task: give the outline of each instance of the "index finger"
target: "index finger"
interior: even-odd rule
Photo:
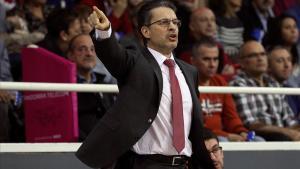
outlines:
[[[106,15],[99,9],[97,8],[99,7],[93,6],[93,9],[96,13],[98,17],[102,17]]]

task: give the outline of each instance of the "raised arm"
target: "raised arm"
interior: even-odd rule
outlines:
[[[120,82],[124,80],[127,76],[126,75],[132,67],[132,66],[135,61],[136,55],[135,51],[124,49],[118,42],[115,38],[113,33],[111,33],[111,23],[103,12],[94,6],[93,11],[88,18],[89,22],[93,27],[95,31],[93,31],[91,35],[95,46],[95,50],[99,58],[103,63],[112,75]]]

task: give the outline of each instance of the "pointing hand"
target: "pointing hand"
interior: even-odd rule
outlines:
[[[89,23],[96,29],[103,31],[108,30],[110,26],[110,22],[103,12],[100,10],[95,6],[93,6],[93,11],[88,18]]]

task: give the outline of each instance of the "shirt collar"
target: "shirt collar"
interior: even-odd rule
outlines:
[[[87,82],[85,78],[82,76],[78,74],[77,75],[77,79],[78,83],[88,83],[92,84],[96,82],[97,79],[95,73],[93,72],[91,72],[91,81],[89,82]]]
[[[166,59],[170,59],[174,60],[175,64],[176,63],[174,58],[173,53],[171,53],[171,57],[169,58],[168,58],[157,51],[148,47],[148,49],[150,52],[152,54],[159,65],[161,68],[161,66]]]

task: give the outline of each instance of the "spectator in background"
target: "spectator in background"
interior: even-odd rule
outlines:
[[[58,9],[49,14],[49,15],[46,21],[46,23],[48,31],[44,40],[38,43],[39,46],[44,48],[60,56],[65,57],[69,44],[70,40],[75,36],[81,33],[81,27],[80,22],[78,16],[73,10],[67,9]]]
[[[242,120],[247,127],[263,137],[268,141],[300,141],[300,132],[297,130],[298,124],[291,109],[285,100],[284,95],[274,94],[233,94],[237,109]],[[240,56],[240,62],[242,71],[236,76],[234,80],[230,82],[230,86],[249,87],[280,87],[279,83],[266,74],[268,65],[267,59],[267,55],[263,46],[259,42],[251,40],[253,41],[248,41],[241,47]]]
[[[132,19],[132,23],[133,31],[130,33],[124,36],[119,40],[120,44],[126,48],[133,48],[138,50],[136,51],[142,52],[138,49],[142,49],[142,48],[144,45],[142,37],[143,36],[139,33],[137,21],[137,13],[140,7],[143,3],[143,0],[139,0],[135,1],[131,0],[129,2],[128,0],[130,12],[130,18]]]
[[[269,61],[268,72],[270,76],[271,76],[281,84],[281,86],[287,87],[291,87],[287,82],[287,80],[290,76],[292,72],[292,57],[290,53],[287,49],[282,46],[274,46],[273,48],[269,49],[268,54],[268,63]],[[300,121],[300,99],[299,95],[287,95],[286,97],[287,101],[292,109],[298,121]]]
[[[222,148],[219,144],[219,140],[218,138],[213,132],[206,128],[204,131],[203,136],[205,141],[205,145],[210,154],[210,156],[213,161],[215,168],[216,169],[223,169],[224,167],[224,154]]]
[[[267,31],[268,27],[268,23],[269,19],[274,17],[274,12],[273,14],[272,8],[274,5],[274,0],[250,0],[250,5],[244,6],[238,13],[238,15],[243,23],[245,29],[244,32],[244,41],[251,40],[256,40],[260,42],[261,42],[264,35]]]
[[[0,120],[1,118],[0,125],[0,143],[2,142],[6,142],[10,141],[10,129],[11,127],[9,119],[9,110],[11,106],[11,103],[14,99],[14,97],[11,92],[3,90],[0,90]],[[0,40],[0,81],[12,81],[12,78],[10,70],[10,66],[8,56],[3,40]]]
[[[125,35],[131,33],[133,30],[132,26],[131,19],[129,16],[128,5],[128,0],[108,0],[110,6],[112,11],[111,10],[111,14],[109,16],[109,20],[111,21],[112,27],[116,32],[115,34],[117,38],[118,39],[119,39]]]
[[[23,2],[25,4],[20,5],[13,9],[7,12],[7,17],[6,19],[8,23],[8,34],[5,39],[8,49],[9,54],[12,55],[20,54],[21,48],[30,44],[36,43],[44,39],[45,35],[47,31],[45,19],[48,16],[52,9],[51,7],[46,6],[46,0],[28,0]]]
[[[76,64],[77,68],[77,82],[87,84],[107,84],[104,80],[107,74],[102,74],[94,72],[93,70],[96,65],[96,57],[95,48],[91,38],[88,34],[80,34],[71,39],[70,46],[68,50],[67,58]],[[114,100],[114,95],[112,94],[103,93],[99,92],[100,93],[77,93],[78,98],[79,132],[79,141],[83,141],[91,131],[98,121],[112,104]]]
[[[201,104],[205,127],[209,128],[211,130],[218,135],[220,141],[247,141],[247,134],[248,130],[244,127],[237,113],[234,101],[231,94],[217,94],[201,93],[199,99]],[[195,44],[193,48],[193,54],[192,61],[193,65],[197,67],[198,71],[199,79],[199,86],[228,86],[227,82],[219,75],[217,74],[217,70],[219,62],[219,50],[217,44],[213,39],[209,38],[203,38]],[[263,140],[262,138],[254,138],[255,141]]]
[[[292,16],[297,19],[297,25],[299,30],[300,28],[300,0],[296,0],[296,1],[295,5],[294,5],[287,10],[286,13]]]
[[[21,58],[20,54],[22,48],[28,45],[39,42],[44,38],[47,31],[45,24],[45,19],[51,10],[51,8],[45,5],[46,1],[44,0],[28,0],[23,2],[24,4],[17,6],[13,9],[7,12],[6,21],[7,28],[3,38],[5,42],[11,62],[12,75],[13,75],[15,81],[21,81],[22,72],[21,67]]]
[[[291,16],[286,14],[282,14],[270,22],[270,26],[268,31],[266,35],[263,40],[263,43],[266,48],[268,48],[280,45],[280,46],[284,46],[291,54],[292,55],[293,71],[292,75],[289,77],[288,82],[290,86],[296,87],[300,87],[300,73],[299,75],[300,70],[299,66],[300,60],[300,44],[298,43],[299,37],[299,31],[296,24],[296,20],[295,18]]]
[[[240,9],[242,2],[242,0],[221,0],[223,1],[215,0],[210,0],[209,3],[209,7],[215,12],[216,16],[217,30],[218,36],[218,40],[221,44],[223,47],[226,54],[230,57],[231,61],[235,63],[237,62],[237,57],[239,50],[239,49],[243,42],[243,34],[244,30],[243,25],[239,18],[238,18],[236,14]]]
[[[80,21],[81,31],[81,32],[85,34],[89,34],[92,30],[92,26],[91,25],[88,21],[87,19],[88,17],[92,11],[91,7],[88,6],[83,4],[79,4],[74,7],[74,12],[75,10],[78,15]],[[107,83],[115,83],[117,82],[115,78],[111,75],[103,64],[99,59],[100,58],[96,57],[96,65],[93,70],[94,71],[98,73],[106,75],[105,76],[104,81]]]
[[[47,32],[46,23],[46,19],[50,13],[53,9],[54,8],[46,4],[47,0],[25,0],[23,6],[21,6],[20,11],[21,9],[24,13],[25,20],[27,21],[29,33],[30,32],[36,31],[44,34],[44,36]]]
[[[216,19],[214,13],[210,9],[206,7],[202,7],[195,10],[192,14],[190,18],[190,21],[189,26],[191,35],[191,39],[187,45],[186,43],[185,50],[185,51],[180,54],[179,57],[184,60],[190,63],[190,61],[192,53],[192,47],[194,43],[202,38],[208,37],[216,39],[217,30]],[[218,46],[220,50],[220,55],[219,59],[220,63],[218,69],[218,73],[223,74],[226,79],[230,79],[233,74],[235,73],[235,69],[231,62],[229,58],[224,52],[223,48],[220,44]]]
[[[3,4],[0,2],[0,37],[2,37],[2,34],[7,31],[6,28],[7,30],[6,24],[6,20],[5,22],[6,16],[6,10]]]
[[[88,19],[87,19],[90,14],[91,12],[92,14],[92,8],[88,6],[83,4],[79,4],[74,7],[74,12],[75,10],[78,15],[80,21],[81,29],[82,33],[89,34],[92,30],[93,29],[91,25],[88,21]]]
[[[292,55],[293,63],[298,65],[300,60],[299,61],[300,53],[300,47],[298,43],[299,37],[299,31],[297,27],[297,22],[295,18],[291,16],[286,14],[283,14],[271,20],[269,23],[268,31],[263,39],[263,45],[267,48],[277,46],[275,45],[280,45],[285,47]]]
[[[182,22],[182,26],[180,27],[179,34],[179,38],[178,45],[174,52],[177,56],[185,50],[184,45],[185,44],[189,43],[190,41],[189,33],[190,33],[189,29],[190,17],[193,11],[197,9],[202,7],[206,7],[206,0],[171,0],[174,4],[178,10],[177,9],[176,14],[181,21]],[[190,63],[190,61],[187,62]]]

